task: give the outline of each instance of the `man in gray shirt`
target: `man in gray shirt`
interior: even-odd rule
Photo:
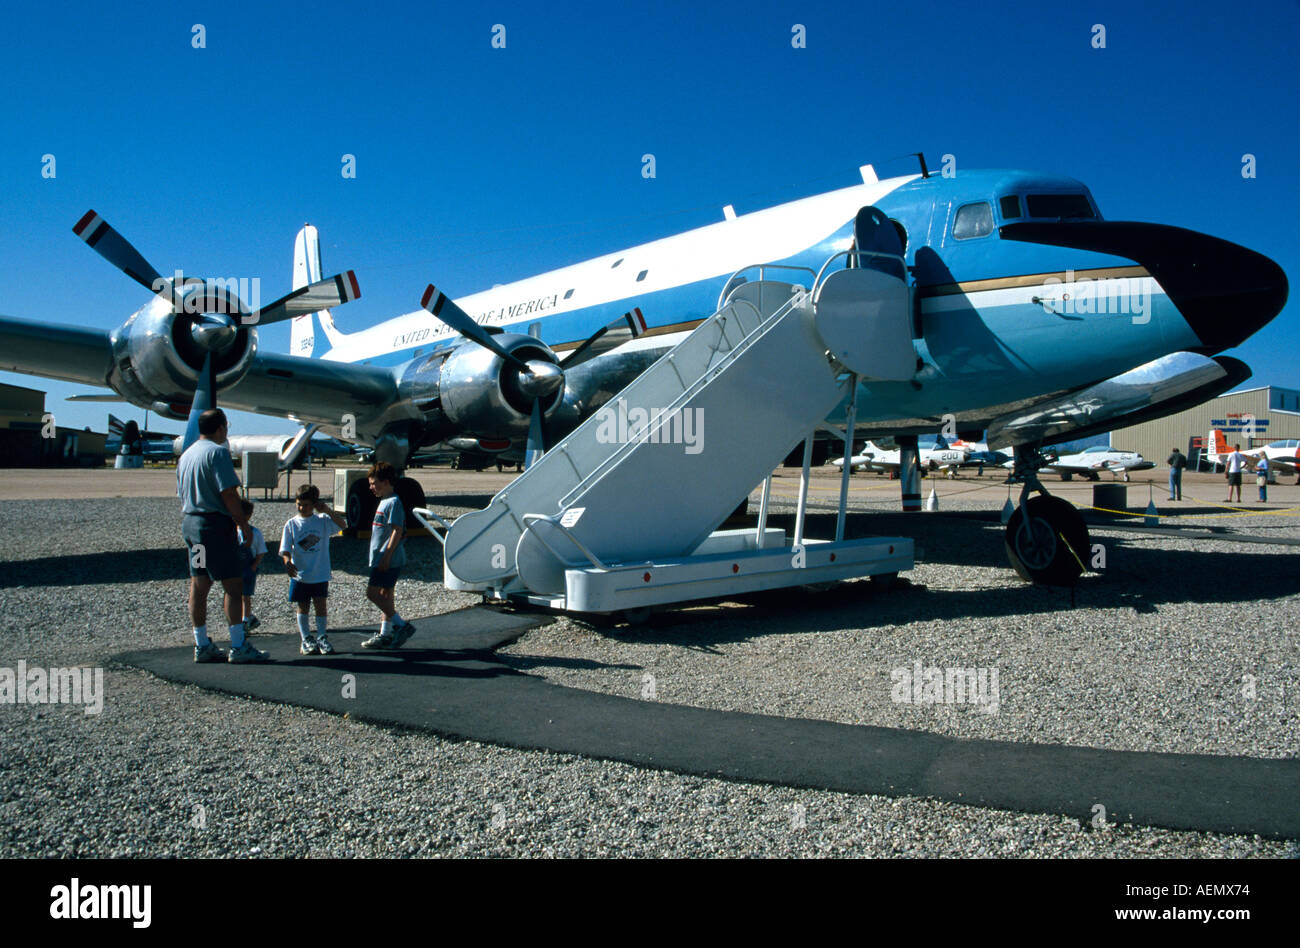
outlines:
[[[237,525],[243,533],[245,544],[251,542],[251,530],[242,509],[238,489],[240,485],[227,444],[228,422],[221,409],[210,409],[199,416],[199,439],[182,454],[177,465],[177,493],[183,503],[182,535],[189,553],[190,584],[189,605],[195,640],[195,661],[242,663],[267,661],[270,656],[246,643],[242,614],[242,569],[238,553]],[[207,599],[214,580],[222,584],[232,648],[228,656],[209,639],[207,632]]]

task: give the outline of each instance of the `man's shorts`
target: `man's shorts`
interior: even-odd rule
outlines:
[[[251,597],[255,594],[255,590],[257,578],[257,574],[247,569],[242,572],[243,590],[243,595]]]
[[[1233,472],[1228,475],[1229,479],[1228,481],[1229,485],[1239,487],[1242,483],[1242,477],[1241,472]]]
[[[328,582],[307,583],[296,579],[292,579],[289,587],[288,601],[303,604],[309,603],[312,598],[328,598]]]
[[[394,567],[387,570],[372,569],[367,585],[386,589],[394,587],[400,573],[400,567]]]
[[[228,515],[215,513],[201,514],[184,514],[182,521],[182,535],[187,548],[190,576],[206,574],[216,582],[240,577],[242,572],[235,523]]]

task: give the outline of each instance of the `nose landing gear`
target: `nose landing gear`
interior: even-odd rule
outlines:
[[[1005,545],[1010,565],[1021,578],[1029,582],[1057,586],[1073,586],[1084,571],[1091,550],[1087,526],[1078,511],[1064,499],[1049,495],[1035,474],[1046,462],[1031,446],[1017,446],[1015,470],[1010,478],[1012,482],[1021,481],[1023,485],[1019,504],[1006,524]],[[1035,490],[1040,496],[1028,496]]]

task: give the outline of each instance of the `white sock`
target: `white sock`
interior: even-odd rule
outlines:
[[[394,627],[402,625],[403,621],[400,615],[394,612],[391,621]]]
[[[207,632],[206,624],[194,627],[193,632],[195,640],[196,646],[201,648],[207,646],[210,642]]]
[[[296,618],[298,629],[301,637],[304,642],[310,633],[309,618],[306,613],[296,613]]]
[[[325,636],[327,629],[327,615],[315,615],[315,625],[317,638]]]
[[[229,631],[232,647],[237,650],[243,646],[245,639],[245,630],[242,622],[238,624],[229,626]]]
[[[392,622],[386,618],[381,622],[380,633],[384,635],[391,635],[392,631]]]

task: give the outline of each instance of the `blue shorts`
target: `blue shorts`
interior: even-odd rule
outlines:
[[[254,595],[258,575],[250,570],[245,570],[242,575],[243,585],[243,595],[250,597]]]
[[[223,514],[207,513],[203,514],[185,514],[182,519],[182,535],[187,548],[190,576],[205,574],[217,582],[238,577],[242,571],[240,562],[234,520]]]
[[[386,570],[372,569],[367,585],[382,588],[393,588],[397,580],[400,573],[400,567],[396,567]]]
[[[328,598],[328,582],[306,583],[296,579],[291,579],[288,597],[289,602],[307,604],[312,598]]]

